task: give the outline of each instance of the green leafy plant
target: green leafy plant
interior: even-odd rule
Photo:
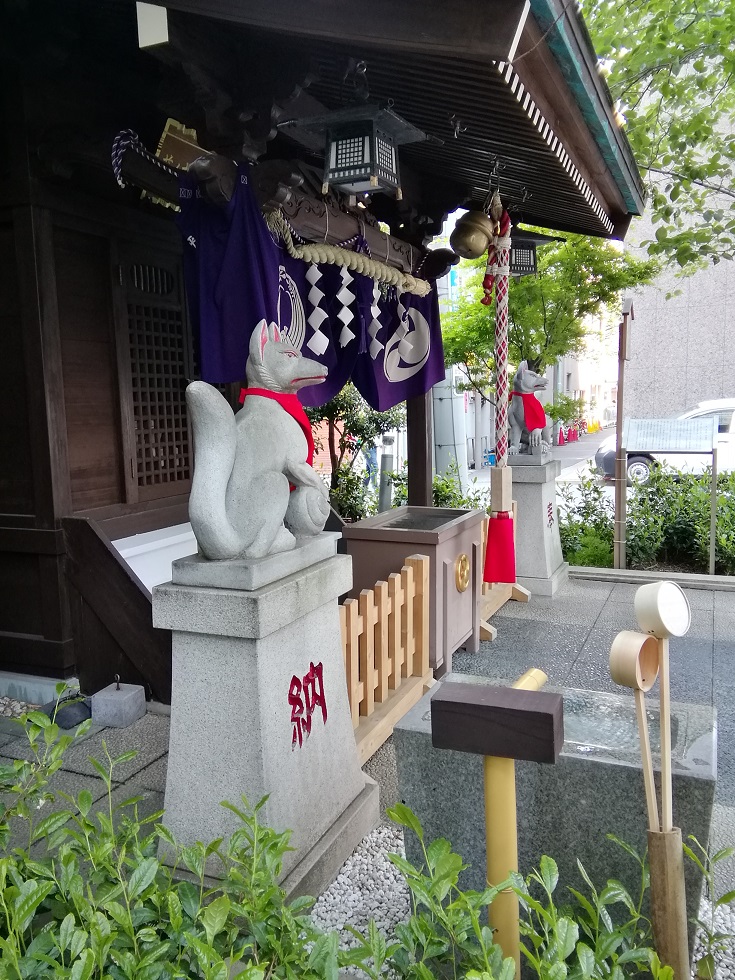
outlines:
[[[672,567],[695,572],[706,572],[709,566],[711,473],[709,469],[700,475],[682,473],[665,466],[655,466],[646,484],[636,484],[629,498],[626,528],[627,552],[630,566],[635,568]],[[717,574],[735,575],[735,471],[718,474],[715,554]]]
[[[352,470],[361,451],[374,445],[379,436],[405,426],[405,405],[399,405],[385,412],[379,412],[371,408],[352,384],[347,384],[336,396],[321,407],[305,409],[318,441],[320,424],[326,425],[326,437],[331,465],[331,490],[335,491],[347,472]]]
[[[735,104],[735,55],[731,41],[735,31],[735,10],[730,0],[705,0],[694,7],[672,5],[664,0],[649,0],[645,3],[622,5],[613,0],[585,0],[584,11],[596,52],[621,111],[636,160],[648,187],[647,208],[657,229],[653,240],[645,243],[649,252],[692,272],[707,261],[735,258],[735,216],[733,178],[735,151],[731,122]]]
[[[726,949],[735,934],[718,930],[715,920],[717,908],[732,904],[735,900],[735,891],[729,891],[717,897],[715,881],[717,866],[732,859],[735,854],[735,847],[726,847],[711,853],[699,841],[694,835],[689,835],[688,840],[692,842],[692,847],[684,842],[683,847],[685,853],[694,863],[703,876],[705,884],[705,895],[708,901],[709,915],[706,919],[697,917],[692,920],[699,928],[699,940],[704,949],[704,954],[698,958],[695,964],[696,975],[703,980],[713,980],[716,974],[716,955]]]
[[[614,511],[613,506],[599,482],[592,474],[585,474],[578,484],[568,484],[560,486],[561,505],[558,510],[560,539],[564,558],[572,564],[599,567],[613,567],[613,545]]]
[[[569,423],[584,414],[584,399],[581,397],[575,398],[558,391],[554,396],[554,403],[544,403],[544,410],[549,417],[555,422]]]
[[[312,900],[305,897],[289,903],[277,882],[290,836],[262,826],[257,817],[264,800],[255,806],[225,804],[242,822],[225,846],[221,840],[182,847],[160,822],[161,813],[141,817],[138,798],[114,804],[115,770],[135,753],[91,760],[107,791],[100,804],[93,806],[93,795],[86,789],[74,797],[48,792],[48,782],[61,765],[64,752],[89,727],[83,724],[74,735],[62,735],[54,722],[41,712],[31,712],[22,719],[32,758],[0,767],[0,781],[6,800],[0,830],[5,847],[0,863],[0,975],[11,980],[54,977],[80,980],[172,980],[178,978],[213,980],[262,980],[266,977],[336,978],[340,962],[336,935],[325,936],[313,928],[306,913]],[[58,803],[61,798],[68,805],[36,821],[37,806]],[[214,862],[222,879],[214,890],[206,884],[207,867]],[[24,842],[7,851],[14,839]],[[159,846],[165,850],[166,862],[159,855]]]
[[[445,474],[435,474],[432,483],[433,506],[437,507],[461,509],[488,509],[490,504],[489,486],[479,484],[476,477],[468,481],[465,487],[462,486],[456,462],[451,462]],[[408,495],[408,471],[406,464],[401,472],[389,474],[393,490],[393,505],[397,507],[407,503]]]
[[[362,474],[347,466],[341,466],[338,472],[334,489],[330,493],[330,501],[344,521],[357,521],[373,515],[377,510],[377,491],[369,485],[365,486]]]
[[[376,951],[371,946],[370,939],[356,934],[363,944],[356,952],[356,962],[364,961],[367,956],[373,956],[373,967],[366,972],[377,980],[383,962],[387,961],[395,975],[413,980],[431,980],[436,977],[465,977],[477,980],[514,980],[515,966],[512,958],[503,958],[502,951],[493,941],[492,931],[486,923],[488,905],[508,882],[478,892],[458,889],[458,876],[465,867],[460,856],[453,852],[447,840],[439,838],[426,845],[421,824],[411,809],[400,803],[387,810],[388,817],[418,836],[425,865],[420,869],[398,855],[390,855],[390,859],[402,873],[411,892],[412,914],[408,922],[395,927],[396,941],[386,948],[384,957],[380,940]]]
[[[558,868],[552,858],[543,855],[537,868],[524,880],[518,876],[515,889],[525,914],[521,919],[522,951],[531,969],[542,980],[563,980],[568,977],[578,980],[608,977],[618,980],[631,973],[650,972],[664,980],[672,980],[674,974],[669,967],[662,967],[650,946],[650,924],[641,911],[648,880],[646,861],[631,847],[608,834],[638,862],[641,875],[641,886],[636,902],[619,881],[611,880],[598,892],[581,863],[577,862],[580,873],[587,886],[588,895],[569,887],[573,901],[557,905],[555,894],[559,879]],[[610,912],[614,907],[620,912],[616,920]]]
[[[629,567],[639,569],[657,568],[706,573],[709,568],[711,479],[709,470],[700,475],[681,473],[663,465],[653,467],[649,480],[644,484],[637,483],[629,490],[626,523],[626,552]],[[579,483],[560,486],[559,529],[564,559],[576,565],[612,566],[613,555],[614,505],[601,483],[593,476],[585,475]],[[735,575],[735,471],[718,474],[715,552],[715,569],[718,574]]]

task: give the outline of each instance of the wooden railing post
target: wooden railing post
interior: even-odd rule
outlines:
[[[389,577],[388,590],[391,607],[390,608],[388,628],[389,654],[391,662],[391,671],[389,681],[389,687],[396,690],[401,684],[403,661],[402,620],[403,592],[400,572],[393,572]]]
[[[374,594],[372,590],[362,590],[358,600],[359,611],[362,619],[362,629],[359,640],[359,668],[360,676],[363,686],[363,695],[360,706],[360,715],[367,716],[371,715],[374,709],[376,680],[375,661],[375,634],[374,627],[376,620]]]
[[[347,686],[353,727],[359,725],[360,705],[362,693],[359,675],[359,626],[358,605],[356,599],[348,599],[341,608],[344,610],[345,631],[346,641],[345,658]]]
[[[388,695],[391,668],[389,656],[388,623],[388,582],[380,581],[375,584],[374,591],[376,613],[375,636],[375,661],[377,672],[377,684],[375,694],[375,701],[381,703],[385,701]]]
[[[424,677],[429,669],[429,565],[430,559],[426,556],[414,555],[406,558],[406,564],[413,569],[414,586],[413,621],[414,649],[412,667],[410,675]]]
[[[408,565],[404,565],[401,570],[401,582],[403,591],[402,632],[403,661],[401,669],[401,677],[410,677],[413,670],[413,661],[415,645],[413,613],[415,589],[414,574],[413,568]]]

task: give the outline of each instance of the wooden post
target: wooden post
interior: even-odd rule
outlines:
[[[617,401],[616,410],[616,444],[614,542],[614,567],[624,569],[626,565],[626,539],[625,535],[627,478],[627,453],[622,444],[624,416],[624,376],[625,362],[629,357],[629,327],[628,318],[635,319],[631,300],[625,300],[623,306],[622,320],[619,325]]]
[[[363,686],[363,696],[360,706],[360,715],[370,716],[374,711],[375,688],[376,684],[375,675],[375,649],[374,638],[375,608],[372,590],[363,590],[360,594],[358,601],[360,615],[363,621],[359,644],[360,674]]]
[[[431,391],[423,395],[406,400],[407,421],[408,489],[408,505],[431,507],[433,504],[432,475],[433,439]]]
[[[350,702],[350,711],[354,728],[358,726],[360,713],[360,703],[362,699],[362,693],[359,678],[359,620],[357,599],[348,599],[341,608],[344,610],[346,645],[346,653],[345,657],[347,686]]]
[[[406,564],[413,569],[414,588],[413,617],[413,622],[415,642],[411,674],[415,676],[425,677],[429,671],[429,560],[427,556],[413,555],[406,558]]]
[[[657,833],[648,831],[648,853],[650,870],[651,914],[655,947],[662,963],[671,967],[674,972],[674,980],[688,980],[690,975],[689,966],[685,885],[683,862],[682,836],[679,827]]]
[[[717,501],[717,483],[718,479],[717,460],[717,448],[715,447],[712,452],[711,496],[710,532],[709,555],[709,575],[715,575],[716,548]]]
[[[403,654],[404,658],[401,670],[402,678],[411,676],[414,659],[415,640],[414,633],[414,602],[415,588],[414,571],[412,567],[405,564],[401,570],[401,582],[403,594],[402,637]]]
[[[400,686],[402,677],[402,667],[404,660],[404,653],[402,643],[402,615],[403,593],[400,573],[394,572],[389,576],[388,587],[390,607],[388,637],[391,666],[391,672],[388,685],[392,689],[396,689]]]
[[[517,871],[517,825],[514,759],[523,759],[540,762],[555,762],[563,746],[563,700],[561,695],[539,693],[538,689],[546,682],[546,676],[541,670],[533,669],[526,672],[510,689],[458,683],[444,684],[431,701],[432,743],[434,747],[484,755],[485,814],[487,858],[487,881],[491,885],[503,882],[511,871]],[[497,894],[489,911],[497,940],[505,955],[515,959],[517,980],[520,976],[520,942],[518,916],[518,900],[511,888]]]
[[[380,581],[375,584],[374,591],[376,605],[377,621],[375,628],[375,660],[377,671],[377,684],[375,696],[375,700],[380,703],[384,702],[388,695],[391,668],[389,654],[388,625],[388,583]]]

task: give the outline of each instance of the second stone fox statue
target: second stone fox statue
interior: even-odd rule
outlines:
[[[309,425],[296,393],[300,388],[325,381],[327,367],[303,356],[290,342],[282,340],[277,327],[262,320],[252,333],[246,370],[247,382],[243,407],[235,416],[225,398],[213,387],[199,380],[187,386],[186,397],[194,438],[194,472],[188,512],[201,554],[210,559],[257,558],[294,549],[298,537],[322,532],[329,513],[328,487],[311,466],[313,447]]]

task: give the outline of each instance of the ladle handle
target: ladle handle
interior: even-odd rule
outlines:
[[[673,829],[672,781],[671,764],[670,688],[669,659],[669,639],[659,639],[659,667],[660,703],[661,771],[662,815],[662,830],[665,834]]]
[[[659,832],[659,820],[652,760],[648,730],[644,691],[635,688],[635,700],[640,743],[645,791],[649,825],[649,829],[654,832]]]

